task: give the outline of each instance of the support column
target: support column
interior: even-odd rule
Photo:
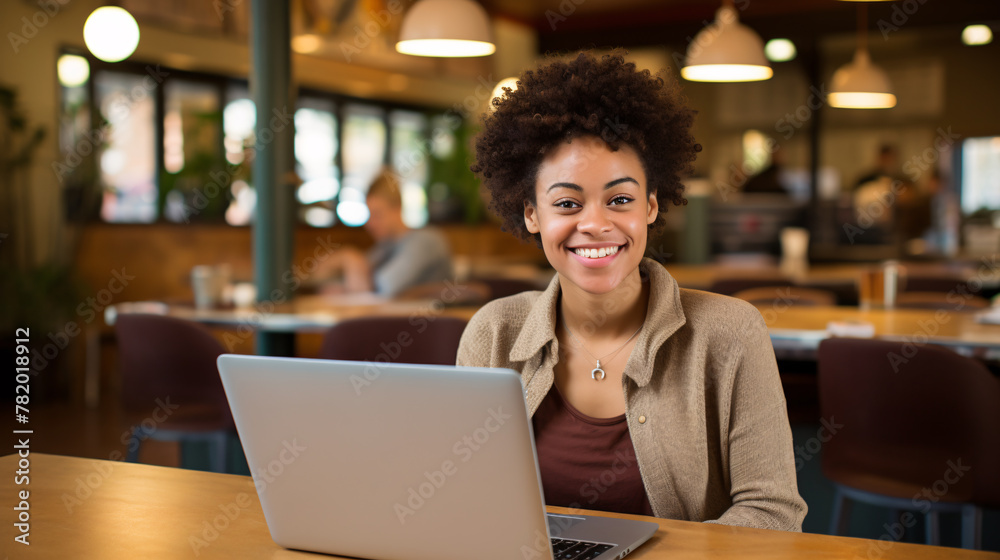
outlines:
[[[293,296],[289,285],[281,279],[291,268],[294,228],[294,200],[291,186],[287,184],[288,173],[293,169],[293,106],[290,97],[290,19],[289,0],[251,0],[251,58],[250,91],[256,106],[256,154],[253,166],[253,183],[257,197],[254,220],[252,227],[254,274],[259,302],[278,304],[289,301]],[[257,331],[256,354],[290,356],[294,354],[294,333],[272,333]],[[259,308],[264,314],[271,306],[264,305]]]

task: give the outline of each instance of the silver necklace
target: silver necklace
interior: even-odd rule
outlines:
[[[616,354],[636,336],[643,326],[642,324],[623,344],[613,351],[600,358],[595,357],[572,332],[564,323],[564,328],[577,345],[578,345],[589,355],[596,360],[596,367],[591,371],[592,379],[596,381],[603,380],[606,376],[605,370],[601,367],[601,360],[605,360],[615,354]]]

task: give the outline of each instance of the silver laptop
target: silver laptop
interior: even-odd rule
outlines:
[[[377,560],[490,560],[578,558],[606,560],[625,556],[652,536],[659,527],[655,523],[590,516],[546,515],[532,433],[519,374],[511,370],[223,355],[218,360],[220,373],[272,538],[282,547]]]

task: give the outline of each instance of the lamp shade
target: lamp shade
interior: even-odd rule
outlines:
[[[830,92],[828,96],[828,102],[832,107],[845,108],[873,109],[878,108],[890,108],[896,106],[896,97],[893,92],[891,84],[885,72],[880,68],[872,63],[868,51],[863,49],[858,49],[852,62],[841,67],[834,73]]]
[[[716,20],[697,34],[688,47],[685,67],[681,69],[681,74],[686,80],[713,82],[738,82],[766,80],[772,76],[773,72],[765,55],[763,42],[759,35],[748,27],[739,23],[736,9],[727,5],[720,8],[716,14]]]
[[[496,49],[494,44],[490,20],[485,10],[477,3],[471,0],[420,0],[410,8],[403,20],[396,48],[398,52],[411,55],[437,57],[465,57],[486,56],[494,53]]]

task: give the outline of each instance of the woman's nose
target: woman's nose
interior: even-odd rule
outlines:
[[[590,205],[589,207],[585,207],[584,211],[580,215],[580,220],[577,227],[578,231],[589,234],[596,235],[608,232],[613,229],[613,225],[608,216],[607,210],[600,205]]]

